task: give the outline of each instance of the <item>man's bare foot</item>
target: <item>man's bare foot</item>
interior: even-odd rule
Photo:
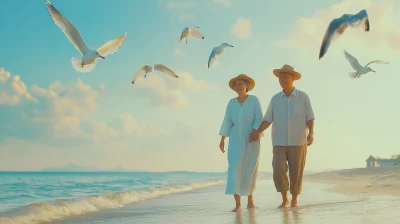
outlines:
[[[283,208],[287,206],[289,204],[287,199],[285,200],[283,200],[282,204],[277,208]]]
[[[248,203],[247,208],[252,209],[250,208],[255,208],[255,206],[252,202],[251,204],[249,204]]]
[[[297,202],[297,200],[292,200],[291,203],[291,207],[298,207]]]
[[[241,210],[241,206],[237,206],[231,211],[234,212],[240,212]]]

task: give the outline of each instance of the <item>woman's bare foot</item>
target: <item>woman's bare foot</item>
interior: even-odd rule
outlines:
[[[255,208],[254,202],[253,199],[253,195],[251,194],[249,195],[248,196],[248,201],[247,208],[252,209],[250,208]]]
[[[240,212],[241,210],[241,206],[237,206],[231,211],[234,212]]]
[[[256,207],[255,206],[252,202],[251,204],[249,204],[248,203],[247,208],[251,209]]]

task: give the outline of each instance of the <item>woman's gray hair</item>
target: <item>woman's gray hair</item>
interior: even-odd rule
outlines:
[[[235,81],[236,82],[240,80],[244,82],[246,86],[246,92],[248,92],[250,85],[250,84],[247,80],[243,79],[240,79]]]

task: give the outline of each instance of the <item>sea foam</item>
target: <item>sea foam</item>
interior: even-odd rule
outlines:
[[[0,216],[0,224],[28,224],[48,222],[64,219],[65,217],[81,215],[106,209],[120,208],[127,204],[155,198],[160,196],[183,192],[190,191],[195,189],[204,188],[221,184],[226,182],[221,180],[222,181],[202,182],[196,182],[178,185],[166,186],[158,188],[152,188],[140,191],[124,192],[106,192],[101,195],[85,198],[68,200],[70,199],[58,199],[51,203],[34,203],[7,213]]]

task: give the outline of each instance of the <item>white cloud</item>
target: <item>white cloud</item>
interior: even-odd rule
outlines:
[[[130,114],[128,113],[122,113],[118,118],[108,124],[109,127],[115,130],[119,130],[118,134],[120,138],[121,137],[128,137],[134,136],[140,138],[152,138],[157,137],[164,136],[168,135],[168,132],[153,123],[142,122],[138,122],[137,119]]]
[[[276,47],[274,57],[277,64],[273,67],[280,67],[284,64],[291,64],[298,71],[302,73],[303,78],[295,84],[308,93],[314,106],[315,114],[319,114],[318,122],[319,126],[320,140],[315,142],[313,146],[314,154],[310,156],[310,167],[341,168],[345,166],[363,165],[359,155],[363,157],[365,152],[376,154],[388,153],[391,144],[390,137],[384,139],[364,138],[371,134],[369,129],[361,128],[367,119],[387,107],[387,102],[396,101],[396,90],[390,93],[390,89],[394,89],[400,78],[396,74],[396,65],[399,58],[399,42],[393,42],[393,36],[400,36],[399,20],[400,20],[399,8],[394,0],[379,0],[375,1],[363,0],[346,0],[322,9],[317,10],[308,16],[293,22],[294,29],[279,41],[274,43]],[[324,57],[320,61],[318,57],[321,43],[326,30],[331,20],[339,17],[345,13],[356,13],[365,8],[369,16],[371,28],[369,33],[360,28],[349,28],[335,41],[331,45]],[[390,61],[388,65],[371,64],[372,68],[378,72],[369,73],[359,79],[350,79],[347,74],[354,71],[344,55],[344,50],[355,56],[362,65],[377,59]],[[374,125],[374,129],[396,130],[395,126],[390,124],[390,119],[400,112],[398,107],[389,107],[392,109],[386,111],[385,118]],[[352,161],[345,164],[327,166],[326,164],[334,164],[335,160],[340,161],[344,153]],[[333,145],[323,152],[319,150],[327,147],[324,142],[335,142],[338,137],[343,147]],[[336,121],[342,121],[348,129],[344,130],[341,126],[335,126]],[[381,142],[385,142],[388,146],[380,146]],[[347,116],[354,113],[358,116]],[[357,136],[352,135],[356,130]],[[345,112],[339,108],[346,108]]]
[[[355,0],[353,1],[344,1],[338,4],[333,5],[329,8],[318,11],[312,17],[302,18],[297,20],[295,29],[287,40],[277,41],[273,44],[279,48],[292,48],[303,53],[304,51],[311,52],[318,56],[320,45],[326,30],[331,20],[340,16],[345,12],[353,14],[361,10],[360,5],[365,8],[368,14],[370,22],[370,32],[364,32],[363,28],[355,28],[349,27],[341,36],[331,43],[327,53],[324,57],[331,56],[333,51],[343,44],[361,49],[371,48],[382,49],[382,47],[387,48],[400,49],[400,42],[397,40],[400,35],[400,26],[396,20],[399,20],[398,10],[396,11],[394,0],[377,1],[363,0]]]
[[[183,57],[187,57],[187,54],[183,51],[180,49],[175,49],[174,54],[177,56]]]
[[[181,72],[177,71],[176,73],[180,78],[173,78],[161,73],[154,72],[153,74],[149,74],[146,78],[141,77],[137,83],[133,88],[139,88],[149,90],[142,94],[143,97],[148,99],[151,104],[157,108],[161,109],[174,108],[188,108],[190,105],[189,101],[185,95],[189,92],[194,92],[207,90],[212,89],[218,89],[218,87],[210,83],[206,82],[202,80],[198,80],[194,79],[192,75],[188,72]]]
[[[235,36],[240,39],[246,39],[252,37],[251,21],[249,19],[243,18],[238,18],[231,29],[231,34]]]
[[[175,1],[173,2],[169,2],[167,5],[168,8],[170,9],[183,8],[187,8],[194,7],[196,5],[194,1],[181,1],[179,2]]]
[[[182,21],[195,19],[195,15],[191,13],[181,13],[179,17],[180,20]]]
[[[150,135],[158,131],[157,125],[141,125],[133,130],[138,130],[144,127],[146,132],[139,136],[134,133],[116,138],[99,135],[96,137],[105,139],[103,141],[97,140],[85,145],[70,145],[66,144],[48,145],[44,140],[29,140],[10,138],[4,141],[0,141],[0,154],[5,156],[0,156],[0,170],[39,170],[45,167],[54,166],[59,167],[65,164],[72,163],[88,166],[98,167],[102,169],[112,169],[118,166],[130,170],[170,171],[175,170],[183,170],[214,171],[218,169],[222,170],[226,168],[226,159],[222,156],[210,156],[210,151],[216,151],[218,154],[218,148],[214,145],[219,141],[219,137],[205,127],[195,127],[179,122],[176,126],[156,137]],[[107,127],[103,125],[98,125],[96,131],[107,133]],[[217,165],[204,167],[204,160]],[[120,115],[126,120],[130,115]]]
[[[161,3],[162,5],[170,10],[175,12],[176,15],[179,15],[179,20],[184,21],[188,20],[192,20],[196,18],[196,17],[189,9],[194,7],[196,6],[196,2],[194,1],[184,1],[180,0],[182,1],[169,1],[168,3],[162,2]]]
[[[41,88],[36,85],[31,86],[31,90],[32,94],[40,99],[41,107],[35,110],[34,115],[32,118],[35,122],[51,124],[54,136],[59,137],[74,137],[83,134],[80,127],[82,120],[86,119],[96,111],[96,100],[102,92],[91,87],[85,84],[79,79],[78,79],[76,83],[72,85],[62,85],[58,82],[54,83],[47,88]]]
[[[6,94],[15,93],[30,93],[38,102],[26,101],[13,105],[0,105],[0,148],[0,166],[0,170],[37,170],[49,166],[59,166],[63,164],[74,163],[89,166],[96,166],[106,170],[120,165],[128,169],[173,170],[198,169],[215,169],[209,167],[205,168],[201,162],[210,156],[204,153],[204,148],[212,148],[218,137],[206,127],[198,128],[180,123],[174,128],[165,129],[153,122],[144,121],[129,113],[124,113],[109,122],[91,120],[97,109],[97,102],[103,93],[104,86],[91,86],[78,79],[74,84],[55,82],[47,87],[33,85],[25,90],[21,88],[13,89],[12,75],[3,71],[0,75],[4,87],[0,90],[8,89]],[[155,98],[149,98],[165,105],[189,105],[185,94],[189,92],[202,91],[216,87],[201,80],[196,80],[187,72],[176,72],[181,78],[175,79],[161,78],[159,74],[155,74],[148,79],[137,83],[149,84],[141,87],[156,94]],[[25,86],[22,80],[18,80],[18,87]],[[220,164],[220,160],[215,157],[213,163]],[[178,152],[185,160],[175,156]],[[160,102],[169,98],[169,102]],[[36,163],[27,163],[34,160]]]
[[[11,76],[11,75],[10,73],[5,71],[4,68],[0,68],[0,83],[3,83],[7,81]]]
[[[4,95],[13,97],[8,104],[4,104],[5,100],[0,96],[3,103],[0,107],[1,116],[0,121],[2,124],[0,132],[0,139],[6,139],[10,137],[18,139],[29,139],[40,140],[45,144],[59,145],[61,143],[65,145],[77,144],[82,145],[100,144],[106,142],[113,142],[113,144],[121,144],[121,140],[125,139],[130,139],[134,136],[141,138],[150,138],[167,135],[166,131],[151,123],[139,122],[129,113],[125,113],[110,123],[91,121],[91,117],[96,113],[97,107],[96,101],[100,97],[104,90],[104,85],[100,85],[96,87],[92,87],[84,83],[79,79],[73,84],[63,84],[57,81],[45,88],[40,87],[35,84],[28,89],[24,82],[19,79],[19,76],[11,76],[10,72],[5,72],[4,69],[0,69],[1,89]],[[19,100],[21,95],[29,95],[37,101],[23,103]],[[191,79],[185,81],[189,83],[184,85],[190,85]],[[203,84],[199,81],[201,89]]]
[[[96,100],[102,92],[104,86],[100,86],[97,90],[83,83],[79,78],[75,84],[68,85],[64,85],[59,82],[55,82],[47,88],[42,88],[34,84],[29,89],[18,75],[11,76],[9,73],[4,71],[4,69],[0,69],[0,76],[2,81],[0,84],[0,104],[0,108],[5,115],[1,122],[10,124],[9,126],[5,125],[1,128],[6,132],[12,130],[17,130],[21,135],[36,136],[44,136],[58,138],[63,138],[76,137],[82,135],[81,125],[83,120],[87,119],[96,111]],[[12,120],[6,115],[13,116]],[[10,104],[15,108],[9,108]]]
[[[33,97],[32,96],[27,90],[27,88],[25,84],[20,80],[20,76],[18,75],[10,76],[12,75],[8,72],[3,69],[5,68],[0,68],[0,105],[16,105],[24,100],[28,101],[37,102],[37,99]]]
[[[226,6],[230,6],[231,4],[231,0],[214,0],[215,4],[216,3],[224,4]]]

